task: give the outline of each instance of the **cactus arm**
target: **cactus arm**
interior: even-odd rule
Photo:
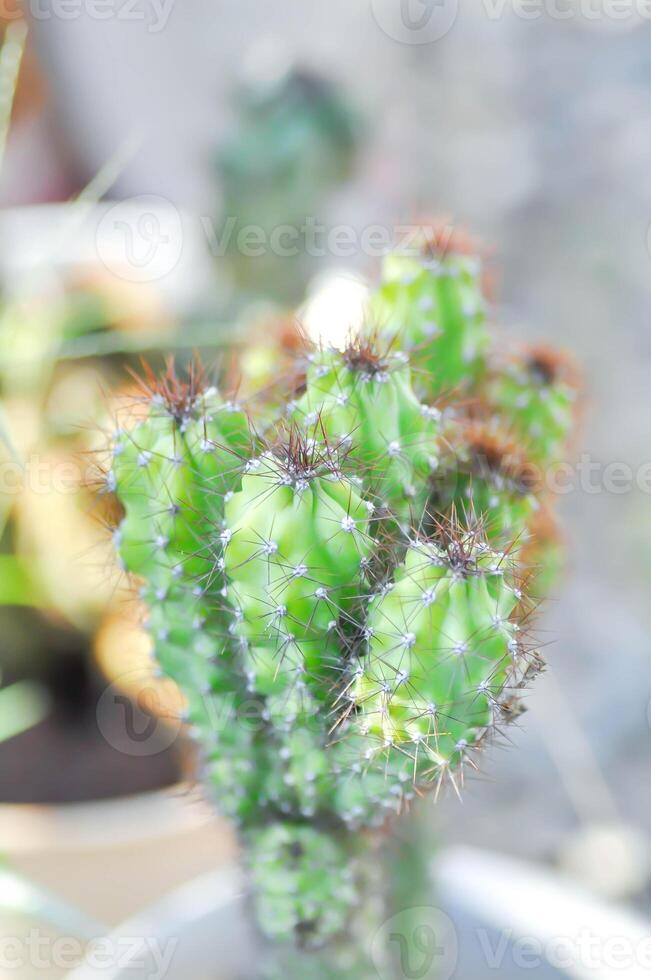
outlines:
[[[545,348],[533,348],[526,357],[509,365],[490,380],[488,394],[491,403],[503,416],[526,444],[530,457],[544,467],[551,466],[564,458],[567,442],[574,425],[576,410],[576,383],[571,367],[563,357]]]
[[[476,743],[491,726],[491,701],[498,702],[513,668],[517,646],[514,639],[517,626],[508,619],[516,606],[515,586],[505,569],[505,559],[483,549],[463,557],[463,571],[431,545],[411,548],[391,590],[379,599],[368,616],[372,635],[354,691],[357,708],[357,723],[362,733],[379,752],[407,752],[435,777],[462,759],[465,747]]]
[[[402,518],[423,509],[425,501],[422,493],[429,473],[436,464],[438,453],[438,412],[420,403],[412,387],[409,360],[402,352],[378,349],[374,344],[356,347],[354,341],[346,351],[323,351],[314,355],[308,370],[305,395],[294,407],[294,416],[310,435],[317,440],[325,436],[329,443],[340,448],[360,476],[366,495],[387,506]]]
[[[410,354],[427,397],[433,399],[444,393],[474,385],[485,371],[488,339],[485,323],[485,304],[482,296],[480,279],[481,267],[478,257],[460,255],[453,252],[431,256],[424,243],[424,254],[418,256],[394,254],[387,257],[384,264],[382,282],[374,298],[371,309],[373,320],[386,336],[395,336]]]

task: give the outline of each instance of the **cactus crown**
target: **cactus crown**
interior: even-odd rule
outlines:
[[[573,390],[539,352],[501,371],[492,365],[477,259],[428,239],[420,256],[391,256],[369,312],[377,327],[352,337],[343,351],[320,348],[307,355],[304,385],[279,411],[276,425],[251,421],[240,407],[224,400],[196,366],[181,380],[169,362],[161,381],[148,372],[142,385],[150,407],[146,417],[116,434],[110,482],[125,510],[115,538],[124,567],[140,579],[157,663],[186,694],[188,721],[202,748],[204,782],[224,810],[238,822],[247,843],[261,929],[271,938],[318,946],[346,930],[358,899],[358,880],[348,844],[352,830],[380,826],[428,789],[461,782],[485,738],[519,716],[518,692],[541,665],[525,630],[535,602],[526,593],[527,565],[546,562],[531,532],[541,508],[550,509],[526,471],[527,456],[550,465],[561,453],[570,428]],[[333,882],[334,895],[324,896],[323,875]]]
[[[147,362],[142,363],[142,375],[135,372],[131,373],[145,403],[160,406],[180,425],[189,419],[198,408],[199,400],[208,386],[206,371],[199,361],[192,361],[187,368],[185,378],[177,373],[173,358],[167,358],[164,372],[158,376]]]

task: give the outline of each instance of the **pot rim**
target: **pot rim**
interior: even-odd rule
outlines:
[[[119,797],[63,804],[0,804],[0,839],[5,852],[11,854],[109,849],[118,846],[170,837],[200,829],[216,821],[227,825],[211,805],[197,793],[194,784],[181,782],[165,789]]]

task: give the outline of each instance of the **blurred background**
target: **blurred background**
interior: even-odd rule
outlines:
[[[93,486],[102,433],[134,387],[127,370],[143,355],[156,366],[170,350],[183,361],[197,349],[226,378],[231,368],[226,348],[238,349],[244,387],[265,382],[264,341],[290,352],[296,339],[288,312],[299,304],[308,332],[325,335],[335,322],[353,323],[380,260],[363,236],[441,214],[471,230],[487,248],[497,328],[570,349],[583,369],[586,398],[576,454],[602,467],[621,463],[637,476],[650,459],[651,333],[649,327],[651,187],[651,20],[641,2],[615,12],[605,2],[441,4],[332,0],[327,3],[191,0],[32,1],[23,8],[4,0],[0,82],[15,93],[0,180],[0,865],[14,881],[13,904],[66,901],[93,921],[114,925],[170,887],[223,860],[233,850],[228,828],[217,825],[192,786],[192,753],[180,732],[178,694],[152,679],[136,601],[111,561],[107,500]],[[645,486],[607,487],[573,473],[563,503],[567,556],[565,571],[537,627],[549,665],[510,744],[493,749],[459,801],[450,795],[429,810],[433,837],[535,859],[574,877],[594,892],[651,914],[651,523]],[[308,220],[346,233],[286,255],[242,249],[237,231],[253,224],[264,233]]]

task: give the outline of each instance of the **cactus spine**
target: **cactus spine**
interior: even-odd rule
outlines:
[[[492,365],[477,260],[451,253],[436,257],[426,242],[422,257],[391,258],[370,311],[377,321],[340,351],[324,349],[308,355],[303,389],[279,409],[279,423],[260,436],[241,411],[191,376],[182,382],[170,368],[161,383],[148,378],[146,418],[116,434],[110,481],[126,512],[115,538],[123,566],[141,580],[158,665],[178,683],[188,702],[188,720],[202,748],[206,788],[241,828],[259,930],[275,944],[277,976],[306,949],[314,954],[299,967],[303,976],[373,976],[366,941],[386,916],[372,830],[408,808],[414,797],[449,781],[459,785],[483,741],[515,716],[514,697],[541,665],[522,627],[530,612],[525,564],[541,560],[533,532],[543,500],[506,453],[509,446],[552,462],[561,452],[572,422],[566,395],[546,376],[551,395],[542,397],[540,377],[521,374],[500,373]]]

